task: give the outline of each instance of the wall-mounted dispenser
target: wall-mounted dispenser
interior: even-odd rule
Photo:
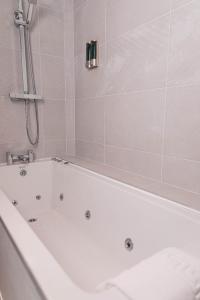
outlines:
[[[90,69],[91,67],[91,43],[86,43],[86,68]]]
[[[98,61],[97,57],[98,45],[97,41],[92,40],[91,42],[86,43],[86,65],[87,69],[91,70],[97,68],[98,66]]]

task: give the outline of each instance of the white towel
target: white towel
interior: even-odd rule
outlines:
[[[168,248],[149,258],[143,261],[131,269],[126,271],[116,278],[108,280],[108,281],[101,285],[101,290],[107,288],[115,287],[117,289],[128,299],[135,300],[200,300],[200,261],[194,258],[180,250],[173,248]]]

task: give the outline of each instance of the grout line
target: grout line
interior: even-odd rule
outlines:
[[[157,152],[159,153],[149,152],[151,151],[145,151],[141,149],[134,148],[120,147],[115,145],[109,144],[105,144],[105,147],[110,147],[121,150],[125,150],[131,152],[135,151],[140,152],[147,154],[158,156],[161,156],[161,153]],[[78,141],[85,143],[88,143],[98,145],[104,146],[104,142],[102,143],[91,141],[79,138],[77,138],[77,142]]]
[[[72,63],[73,69],[73,130],[74,148],[74,155],[76,155],[76,122],[76,100],[75,102],[76,96],[76,81],[75,64],[75,17],[74,8],[72,11],[73,16],[72,20],[73,20],[73,53],[73,65]],[[73,9],[74,7],[74,0],[73,1]]]
[[[41,9],[38,6],[38,25],[39,45],[38,43],[39,49],[39,66],[40,72],[39,70],[40,76],[40,81],[41,95],[44,95],[44,88],[42,72],[42,65],[41,48],[41,36],[40,19],[40,13],[39,9]],[[46,140],[45,133],[45,127],[44,123],[45,123],[44,105],[43,104],[41,116],[42,116],[42,133],[43,135],[42,140],[41,142],[41,137],[40,135],[40,139],[39,143],[43,142],[42,143],[42,155],[46,156],[45,155],[45,148],[46,148],[45,144]],[[40,133],[41,135],[41,130],[40,129]],[[40,125],[41,127],[41,124]]]
[[[66,68],[67,62],[66,52],[67,54],[66,47],[66,17],[68,13],[67,14],[66,7],[66,2],[65,4],[64,23],[64,55],[65,75],[65,119],[66,139],[66,153],[67,155],[69,145],[69,141],[74,140],[75,140],[75,96],[74,98],[75,88],[74,84],[75,82],[75,73],[74,62],[72,63],[71,61],[70,65],[73,69],[72,71],[73,75],[72,84],[73,86],[69,88],[73,88],[73,98],[70,97],[70,100],[67,96],[67,72]],[[69,124],[68,120],[69,114],[67,114],[67,110],[70,109],[70,113],[74,114],[73,115],[73,124]],[[73,9],[69,11],[73,16],[72,20],[72,24],[73,32],[74,32],[74,11]],[[71,41],[73,45],[73,59],[74,57],[74,33],[73,35],[73,40]],[[69,132],[68,125],[70,129],[72,126],[73,128],[73,132]],[[68,40],[68,45],[71,44]],[[72,140],[71,135],[73,135],[73,139]],[[71,118],[69,118],[69,119],[71,123]]]
[[[195,195],[196,196],[200,196],[200,192],[195,191],[188,189],[188,190],[180,186],[178,186],[174,184],[167,182],[161,182],[161,184],[166,185],[169,187],[175,188],[184,192],[190,193]]]
[[[171,4],[172,8],[171,6],[172,11],[177,11],[187,6],[188,6],[194,2],[198,0],[188,0],[187,2],[176,7],[172,6],[172,1]]]
[[[78,97],[77,96],[76,101],[82,101],[87,100],[100,99],[104,97],[120,96],[124,96],[133,94],[137,94],[146,92],[161,91],[166,87],[164,85],[163,87],[153,88],[151,88],[143,90],[136,90],[124,92],[118,93],[103,94],[98,96],[95,96],[81,97],[82,98]]]
[[[184,88],[191,87],[199,87],[200,89],[200,81],[199,83],[181,84],[173,85],[169,86],[167,81],[167,87],[166,85],[166,84],[162,87],[145,89],[128,91],[124,92],[119,92],[107,94],[108,93],[97,96],[77,97],[76,96],[76,101],[83,101],[87,100],[100,99],[104,97],[120,96],[124,96],[134,94],[148,92],[152,92],[160,90],[164,90],[167,88],[168,90],[171,89]]]
[[[114,148],[116,149],[123,150],[131,152],[142,152],[142,153],[151,155],[156,156],[161,156],[161,153],[157,152],[158,153],[154,152],[146,151],[141,149],[135,148],[120,147],[115,145],[107,144],[106,143],[106,147]]]
[[[65,105],[65,152],[67,155],[68,149],[68,134],[67,121],[68,117],[67,110],[67,105],[70,102],[67,99],[67,84],[66,80],[67,76],[66,67],[66,35],[66,13],[67,15],[66,8],[66,1],[64,1],[64,28],[63,32],[64,46],[64,76],[65,94],[65,101],[64,99]]]
[[[161,181],[164,182],[164,166],[165,148],[165,141],[166,129],[167,111],[167,98],[168,84],[167,86],[169,75],[169,70],[170,56],[172,45],[172,28],[173,16],[172,9],[170,9],[169,20],[168,44],[167,54],[166,65],[166,76],[164,94],[164,100],[163,115],[162,134],[161,156]]]
[[[125,169],[121,169],[120,167],[116,167],[116,166],[109,164],[107,164],[103,166],[103,167],[107,168],[105,167],[111,168],[115,170],[119,170],[123,173],[127,173],[129,175],[133,175],[142,179],[144,179],[148,181],[151,181],[151,185],[155,183],[160,184],[162,183],[158,180],[157,180],[154,178],[147,177],[143,175],[136,173],[133,172],[129,170]],[[90,161],[97,164],[98,166],[102,167],[102,163],[98,161],[90,160],[92,159],[87,158],[87,161]],[[80,156],[79,156],[80,158],[82,157]],[[120,180],[119,178],[118,180]]]
[[[164,186],[165,186],[168,188],[173,188],[178,190],[181,192],[189,193],[199,197],[200,196],[200,192],[195,191],[191,190],[184,189],[183,187],[179,186],[166,182],[161,182],[160,180],[142,175],[131,171],[126,169],[123,169],[117,166],[110,164],[103,165],[102,162],[97,161],[87,157],[82,156],[78,155],[80,156],[76,156],[76,158],[80,159],[84,162],[86,162],[96,164],[102,167],[102,166],[114,169],[116,171],[118,170],[129,175],[129,176],[133,175],[137,177],[138,178],[145,180],[150,181],[150,184],[146,184],[142,187],[145,188],[146,186],[146,188],[154,186],[154,184],[158,184]],[[154,189],[154,192],[149,192],[158,195],[161,193],[157,194]],[[108,175],[104,175],[107,176],[112,178],[112,177]],[[165,196],[160,196],[165,198],[167,197]],[[116,180],[121,180],[120,178]]]
[[[104,126],[103,124],[104,128],[103,127],[104,134],[104,138],[103,142],[104,148],[104,164],[106,164],[106,116],[105,105],[105,101],[104,101],[103,105],[104,117],[103,115],[104,121]]]
[[[40,51],[40,53],[41,56],[45,56],[55,58],[62,60],[64,60],[65,56],[64,54],[63,56],[51,54]],[[39,54],[39,53],[37,53],[35,50],[35,54],[38,54]]]
[[[105,61],[104,62],[106,66],[108,61],[107,50],[108,52],[107,45],[107,3],[105,2],[104,12],[105,14],[105,18],[104,23],[105,21],[104,27],[105,25],[104,30],[104,42],[105,40],[104,53],[105,57],[104,58]],[[104,121],[104,142],[103,140],[104,144],[104,163],[106,166],[106,107],[105,98],[103,101],[103,107],[104,117],[103,115]]]
[[[133,148],[120,147],[115,145],[107,144],[104,146],[121,150],[125,150],[131,152],[132,151],[143,152],[141,153],[157,156],[162,156],[162,153],[156,152],[158,153],[154,152],[146,151],[141,149]],[[192,163],[200,164],[200,160],[195,160],[187,158],[181,157],[174,155],[166,154],[165,157],[177,159]],[[84,143],[92,144],[102,146],[105,144],[103,143],[101,143],[87,140],[79,138],[76,139],[76,140],[81,142]]]
[[[169,154],[165,154],[165,157],[171,158],[175,158],[177,160],[184,160],[182,161],[198,164],[200,164],[200,160],[191,159],[183,157],[177,156],[178,155]]]
[[[62,142],[66,140],[64,139],[62,139],[58,138],[60,139],[54,138],[48,138],[47,137],[46,142],[48,141],[55,142]]]

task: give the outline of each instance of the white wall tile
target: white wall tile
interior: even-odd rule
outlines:
[[[15,51],[4,48],[0,48],[0,70],[1,74],[0,79],[0,95],[4,95],[7,96],[14,88],[15,83],[14,76],[14,70],[13,65],[14,63]]]
[[[158,180],[162,179],[161,178],[161,155],[153,154],[141,151],[124,149],[125,148],[119,148],[110,146],[106,146],[106,164],[138,174],[147,177]]]
[[[3,47],[11,49],[14,45],[13,37],[16,32],[13,24],[14,10],[15,9],[17,8],[17,5],[15,5],[14,1],[10,0],[6,0],[8,1],[3,1],[1,4],[1,9],[0,28],[0,47]]]
[[[43,85],[42,87],[43,91],[43,96],[47,99],[60,100],[64,100],[65,98],[65,84],[64,73],[65,75],[64,68],[64,59],[58,57],[42,55],[41,58],[42,81]]]
[[[169,72],[168,85],[179,85],[196,84],[200,84],[200,54],[199,50],[200,46],[200,17],[199,19],[200,11],[200,1],[192,1],[189,5],[184,6],[177,10],[173,12],[172,27],[171,48],[169,66]]]
[[[108,0],[107,9],[107,38],[110,39],[114,38],[130,30],[132,30],[136,27],[153,19],[159,16],[168,12],[170,8],[170,0],[116,0]]]
[[[126,148],[147,151],[161,154],[162,138],[163,113],[164,109],[164,90],[157,90],[155,91],[148,91],[123,95],[110,96],[105,98],[106,129],[106,144]],[[79,115],[77,117],[79,120]]]
[[[106,70],[105,75],[107,86],[107,93],[115,93],[156,88],[165,86],[167,62],[167,55],[169,39],[169,16],[165,16],[149,24],[142,26],[137,29],[133,30],[117,39],[111,42],[108,42]]]
[[[78,101],[76,103],[76,116],[77,120],[76,127],[76,139],[95,143],[99,144],[103,144],[104,142],[104,103],[105,102],[100,99],[92,99],[88,100]]]
[[[93,143],[82,141],[77,140],[76,143],[76,156],[80,157],[84,159],[87,159],[102,163],[104,162],[104,146],[100,144]]]
[[[66,152],[67,150],[67,155],[71,156],[75,156],[76,154],[76,142],[74,138],[73,140],[67,139],[67,147]]]
[[[169,89],[167,95],[166,119],[165,140],[165,153],[168,155],[172,155],[176,156],[180,158],[185,158],[200,161],[200,103],[199,99],[200,91],[200,87],[189,87],[177,88],[179,87]]]
[[[42,7],[39,8],[40,32],[40,41],[41,53],[46,54],[47,54],[64,57],[64,16],[63,12],[49,10],[49,9]]]
[[[46,101],[45,105],[44,106],[44,127],[45,135],[46,139],[64,140],[66,136],[65,125],[65,102],[63,101]]]
[[[44,151],[45,157],[59,157],[63,159],[65,158],[66,154],[66,144],[65,140],[46,140],[45,142]]]
[[[200,177],[200,163],[194,161],[186,160],[178,158],[171,156],[165,156],[164,165],[164,182],[190,191],[199,193],[200,191],[200,183],[199,179]]]

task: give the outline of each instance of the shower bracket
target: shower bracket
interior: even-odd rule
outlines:
[[[25,94],[15,93],[13,92],[9,94],[9,96],[11,100],[16,100],[14,101],[21,100],[19,101],[24,100],[24,101],[27,100],[33,101],[36,100],[41,101],[43,100],[42,96],[34,94]]]

